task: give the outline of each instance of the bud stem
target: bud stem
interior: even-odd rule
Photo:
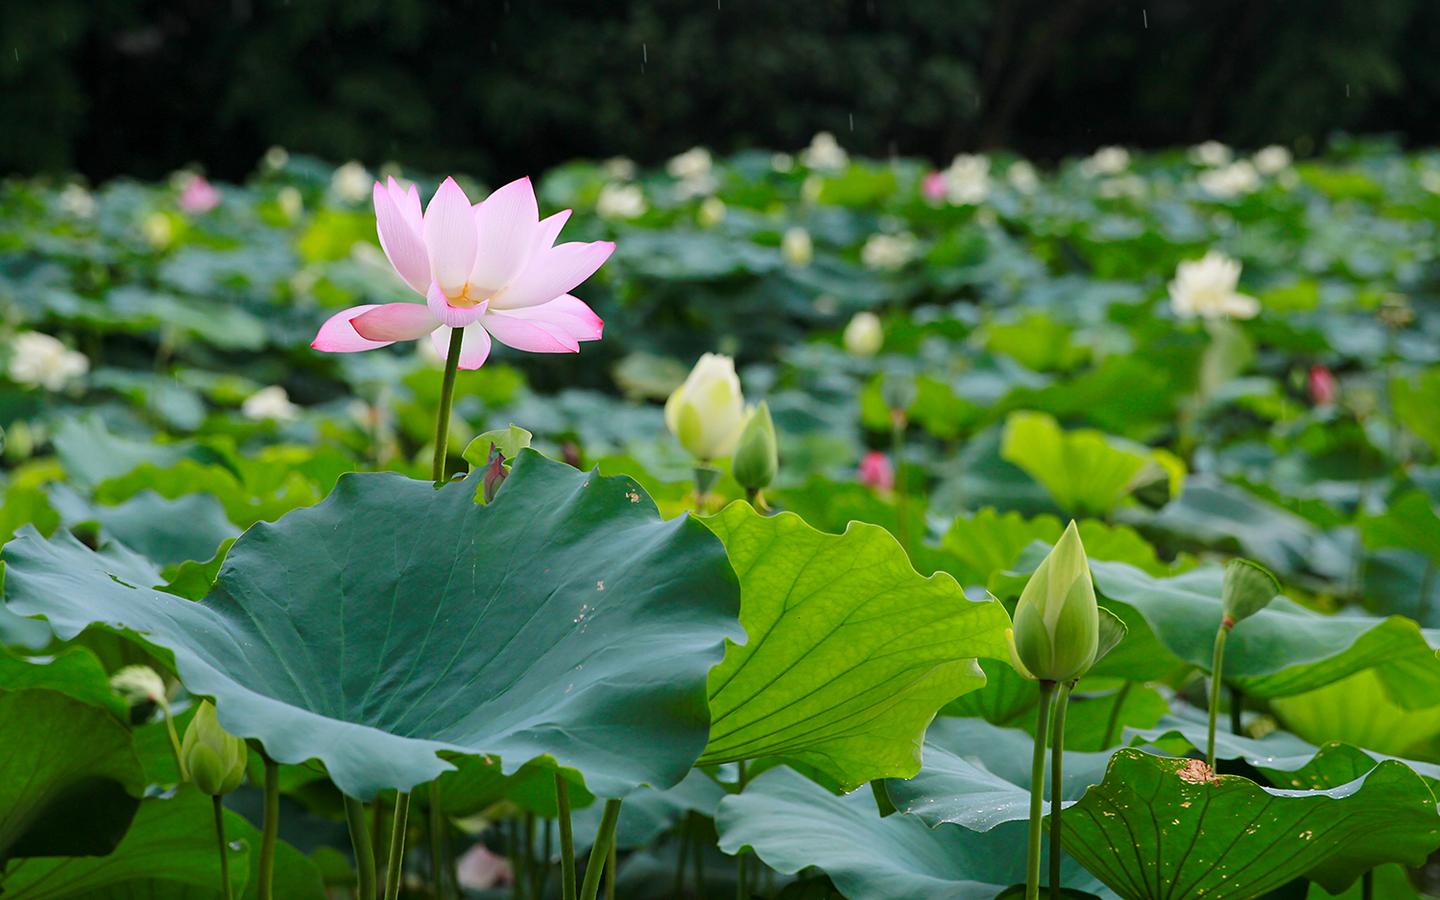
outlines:
[[[366,824],[364,807],[362,802],[345,795],[344,802],[349,830],[356,862],[357,878],[357,897],[361,900],[371,900],[376,897],[376,870],[373,846],[369,829]],[[375,813],[378,819],[379,813],[378,807]]]
[[[563,900],[576,900],[576,872],[571,813],[568,784],[558,771],[554,775],[557,801],[557,813],[561,852],[561,891]]]
[[[405,842],[408,823],[408,814],[410,795],[401,791],[396,797],[390,846],[386,874],[385,900],[398,900],[403,877]]]
[[[437,414],[434,456],[432,468],[432,480],[438,484],[444,480],[447,457],[450,413],[453,401],[454,387],[463,340],[463,328],[452,328],[442,383],[441,394]]]
[[[212,797],[215,825],[220,862],[221,879],[223,888],[223,897],[227,900],[232,900],[233,895],[229,872],[229,863],[226,843],[224,821],[224,809],[221,795],[216,795]]]
[[[1066,713],[1071,688],[1070,684],[1060,684],[1056,695],[1052,742],[1051,769],[1049,867],[1049,900],[1060,900],[1061,894],[1060,866],[1062,857],[1061,808],[1063,794],[1062,771]]]
[[[1216,635],[1211,674],[1211,685],[1208,722],[1206,761],[1212,772],[1215,770],[1216,759],[1215,740],[1217,719],[1220,702],[1221,689],[1223,682],[1222,673],[1225,642],[1230,629],[1223,622]]]
[[[165,703],[162,708],[169,738],[176,761],[179,780],[183,782],[188,780],[188,775],[183,761],[181,741],[177,733],[169,705]]]
[[[273,878],[276,842],[278,833],[279,807],[279,764],[262,752],[265,772],[264,793],[264,809],[259,861],[259,882],[257,892],[258,900],[270,900],[273,896]]]
[[[580,895],[581,900],[597,900],[601,878],[610,854],[610,848],[615,836],[615,830],[621,804],[620,799],[610,799],[605,802],[598,832],[587,863],[585,876]]]
[[[1040,700],[1037,710],[1037,720],[1032,761],[1032,775],[1030,785],[1029,833],[1028,838],[1026,900],[1038,900],[1041,863],[1043,803],[1045,767],[1045,754],[1052,701],[1056,688],[1056,682],[1043,680],[1039,682]]]

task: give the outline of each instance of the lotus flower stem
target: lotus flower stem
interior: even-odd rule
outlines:
[[[230,881],[228,856],[226,843],[224,821],[224,809],[221,795],[212,796],[218,850],[220,859],[220,869],[224,900],[232,900],[233,895]]]
[[[385,900],[398,900],[403,876],[406,831],[408,826],[408,814],[410,795],[401,791],[396,797],[386,875]]]
[[[615,830],[621,804],[620,799],[609,799],[605,803],[599,828],[587,863],[584,880],[580,894],[580,900],[597,900],[601,878],[610,854],[610,846],[615,837]]]
[[[606,879],[605,896],[606,900],[616,900],[616,894],[618,875],[618,854],[617,841],[612,838],[609,847],[608,861],[606,868]]]
[[[894,409],[891,414],[892,422],[892,450],[894,473],[894,494],[896,503],[897,521],[896,537],[906,554],[910,554],[909,527],[904,474],[903,457],[907,419],[903,411]]]
[[[1126,680],[1115,696],[1115,705],[1110,714],[1104,735],[1103,748],[1109,748],[1117,738],[1117,732],[1119,727],[1124,705],[1132,688],[1134,682]]]
[[[557,815],[560,841],[561,881],[561,891],[563,900],[576,900],[576,872],[570,802],[569,798],[568,783],[557,770],[555,777],[555,784],[557,803]]]
[[[737,900],[745,900],[749,895],[747,888],[747,859],[742,850],[737,855],[736,859],[737,867],[737,873],[736,896]],[[737,794],[742,794],[748,782],[745,760],[739,760],[738,765]]]
[[[265,774],[264,789],[264,807],[262,833],[259,858],[259,880],[257,892],[259,900],[270,900],[273,896],[273,877],[279,818],[279,764],[267,755],[262,753]]]
[[[181,744],[168,703],[163,703],[162,708],[168,735],[176,761],[179,781],[183,782],[189,779],[185,769],[181,749]]]
[[[432,479],[437,483],[444,481],[448,446],[449,424],[455,384],[464,335],[464,328],[454,328],[451,332],[437,415],[434,457],[432,469]]]
[[[684,897],[684,883],[685,869],[690,842],[690,834],[688,814],[681,819],[677,832],[677,838],[679,842],[673,892],[676,898]]]
[[[1060,868],[1062,853],[1061,807],[1063,794],[1062,772],[1065,720],[1071,688],[1071,684],[1060,684],[1056,695],[1053,728],[1051,766],[1049,865],[1049,895],[1052,900],[1060,900],[1061,892]]]
[[[695,895],[698,900],[705,900],[706,896],[705,885],[704,858],[704,842],[700,832],[701,824],[697,814],[690,812],[689,817],[692,832],[694,873],[695,881]]]
[[[1052,702],[1056,688],[1056,682],[1043,680],[1039,682],[1040,700],[1037,710],[1037,721],[1032,760],[1032,774],[1030,786],[1029,834],[1028,838],[1026,900],[1038,900],[1041,863],[1042,824],[1046,745]]]
[[[372,837],[367,825],[363,803],[346,795],[344,801],[348,825],[356,862],[358,888],[357,893],[358,900],[373,900],[376,896],[376,868]],[[378,803],[375,812],[377,819],[379,815]]]
[[[1207,764],[1213,773],[1216,763],[1216,728],[1223,682],[1222,673],[1225,642],[1231,626],[1228,620],[1222,623],[1216,634],[1212,663],[1206,756]]]
[[[430,849],[432,885],[436,898],[446,897],[446,888],[444,864],[444,848],[445,826],[444,817],[440,807],[438,795],[438,783],[432,781],[430,788],[428,811],[428,833]]]
[[[542,852],[536,886],[536,898],[543,898],[547,887],[553,853],[552,846],[552,832],[548,819],[544,819],[541,824],[543,829]]]

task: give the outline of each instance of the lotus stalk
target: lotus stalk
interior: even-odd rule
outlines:
[[[1279,585],[1274,575],[1262,565],[1246,559],[1235,559],[1226,565],[1222,590],[1222,619],[1216,634],[1212,658],[1207,734],[1206,761],[1212,772],[1216,764],[1216,732],[1223,678],[1224,651],[1228,634],[1241,621],[1265,608],[1279,592]],[[1232,730],[1237,731],[1240,723],[1240,695],[1235,691],[1231,702]]]

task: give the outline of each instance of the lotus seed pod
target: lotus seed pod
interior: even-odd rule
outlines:
[[[1274,575],[1264,566],[1246,559],[1234,559],[1227,564],[1224,575],[1222,594],[1222,602],[1224,613],[1223,625],[1228,628],[1265,608],[1280,591],[1280,586]]]

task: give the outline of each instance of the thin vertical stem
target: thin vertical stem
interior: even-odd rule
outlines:
[[[1045,754],[1052,701],[1056,687],[1056,683],[1042,680],[1039,684],[1040,700],[1037,710],[1037,721],[1033,747],[1027,861],[1026,900],[1038,900],[1040,875],[1045,761]]]
[[[363,802],[345,795],[344,802],[348,825],[356,862],[358,900],[376,900],[376,865],[371,833],[367,825]],[[378,805],[374,815],[379,816]]]
[[[1052,742],[1051,770],[1049,864],[1049,895],[1052,900],[1060,900],[1061,893],[1060,878],[1060,867],[1062,855],[1062,831],[1063,773],[1062,775],[1066,714],[1071,686],[1063,684],[1058,687],[1055,704]]]
[[[1125,703],[1134,683],[1127,680],[1118,691],[1115,700],[1115,705],[1110,714],[1104,735],[1102,748],[1109,748],[1117,738],[1117,732]]]
[[[618,855],[617,840],[612,838],[609,847],[608,860],[606,869],[605,896],[606,900],[616,900],[616,894],[618,875]]]
[[[264,787],[264,807],[259,863],[259,882],[257,890],[258,900],[273,900],[273,877],[279,817],[279,764],[267,755],[262,753],[265,774]]]
[[[1373,900],[1374,890],[1374,869],[1369,869],[1362,875],[1361,886],[1361,894],[1362,900]]]
[[[610,854],[610,845],[613,841],[621,803],[620,799],[611,799],[606,801],[603,809],[601,822],[586,867],[585,875],[580,894],[580,900],[597,900],[601,878]]]
[[[373,858],[375,862],[375,876],[378,889],[381,873],[380,866],[382,862],[377,851],[383,846],[382,841],[385,831],[384,825],[386,814],[386,802],[384,794],[377,794],[373,806],[369,832]]]
[[[525,839],[524,850],[527,862],[527,867],[530,877],[531,896],[539,900],[540,896],[540,876],[542,869],[542,863],[536,856],[536,818],[534,812],[526,811],[524,819]]]
[[[448,447],[449,423],[454,392],[454,387],[463,340],[464,328],[452,328],[442,383],[441,394],[437,415],[434,455],[432,470],[432,480],[438,483],[444,481]]]
[[[706,895],[704,863],[704,857],[705,843],[700,832],[702,824],[698,815],[692,811],[689,815],[694,840],[692,850],[696,900],[705,900]]]
[[[690,841],[690,830],[688,826],[688,813],[681,818],[677,832],[679,843],[677,854],[677,863],[675,873],[673,895],[678,899],[684,897],[684,881],[685,869]]]
[[[745,900],[749,895],[747,888],[747,859],[742,847],[736,858],[737,869],[736,900]],[[740,760],[738,764],[737,794],[742,794],[748,783],[746,764],[744,760]]]
[[[910,542],[907,499],[904,477],[903,455],[906,421],[905,413],[895,409],[892,413],[892,449],[894,476],[894,487],[897,517],[897,540],[908,555],[910,551]]]
[[[1228,689],[1229,697],[1230,732],[1235,735],[1241,735],[1243,731],[1242,717],[1244,701],[1243,693],[1236,687],[1232,686]]]
[[[410,795],[401,791],[396,797],[390,845],[387,866],[385,900],[397,900],[403,878],[406,831],[408,826],[408,814]]]
[[[444,864],[444,848],[445,826],[444,817],[440,807],[436,781],[430,784],[428,811],[428,830],[432,885],[435,897],[443,899],[446,895],[446,884]]]
[[[175,758],[180,783],[187,781],[188,777],[183,760],[181,750],[182,745],[176,729],[168,702],[163,702],[162,707],[168,735]]]
[[[550,867],[553,856],[552,845],[552,830],[548,819],[541,819],[541,826],[543,830],[542,851],[539,868],[539,873],[536,898],[544,898],[550,871]]]
[[[224,809],[221,795],[212,796],[215,828],[220,862],[221,879],[223,887],[223,897],[227,900],[232,900],[233,895],[229,872],[229,862],[226,843],[224,820]]]
[[[1212,681],[1211,686],[1208,721],[1206,756],[1207,765],[1214,771],[1216,760],[1216,728],[1223,680],[1222,675],[1224,648],[1229,629],[1223,622],[1216,634],[1212,663],[1211,676]]]
[[[561,886],[562,900],[576,900],[576,871],[572,824],[568,787],[568,783],[557,770],[555,777],[555,784],[557,800],[557,815],[560,840],[561,872]]]

